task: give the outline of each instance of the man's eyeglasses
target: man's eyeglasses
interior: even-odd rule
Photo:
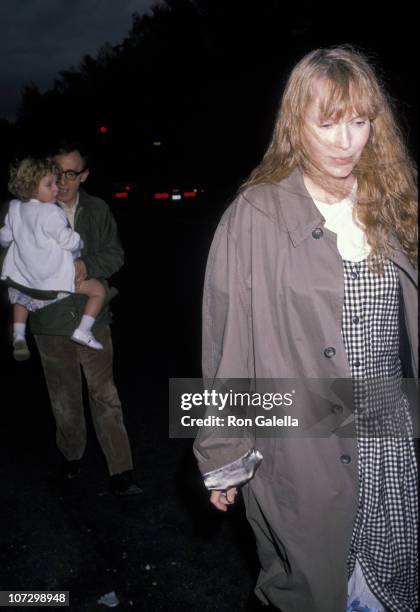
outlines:
[[[69,170],[60,172],[57,172],[56,177],[57,175],[57,181],[59,182],[62,178],[63,177],[68,180],[73,181],[75,181],[79,175],[86,171],[86,167],[80,171]]]

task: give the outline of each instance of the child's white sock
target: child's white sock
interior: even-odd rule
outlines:
[[[16,340],[20,340],[25,339],[26,331],[26,323],[13,323],[13,339]]]
[[[95,321],[95,318],[89,315],[83,315],[80,323],[78,327],[79,330],[86,332],[90,332],[93,325]]]

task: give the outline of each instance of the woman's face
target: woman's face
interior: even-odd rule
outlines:
[[[316,94],[307,109],[303,134],[307,151],[313,163],[322,171],[331,178],[345,179],[349,176],[357,163],[368,140],[370,132],[370,122],[368,118],[359,116],[355,113],[349,113],[338,121],[330,120],[321,120],[320,107],[320,101],[322,94],[322,84],[318,84],[316,88]]]

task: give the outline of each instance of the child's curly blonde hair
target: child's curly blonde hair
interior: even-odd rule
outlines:
[[[38,159],[28,157],[10,166],[10,179],[8,185],[9,192],[24,202],[36,197],[38,192],[38,187],[41,179],[50,173],[57,174],[59,170],[55,163],[50,158]]]

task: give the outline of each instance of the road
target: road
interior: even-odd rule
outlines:
[[[149,611],[168,610],[226,612],[254,609],[252,591],[257,571],[252,534],[245,520],[241,502],[224,516],[209,506],[207,493],[203,489],[191,451],[192,440],[168,439],[168,377],[194,377],[200,375],[200,300],[206,255],[217,219],[210,214],[143,214],[140,209],[126,209],[114,209],[127,257],[125,266],[115,279],[120,292],[114,303],[115,377],[120,393],[142,495],[130,498],[115,498],[109,492],[105,464],[90,423],[87,449],[81,474],[74,481],[62,482],[59,475],[60,457],[54,442],[54,426],[40,364],[32,338],[33,357],[27,362],[14,363],[7,338],[7,307],[2,302],[0,339],[3,380],[0,508],[3,540],[0,552],[0,590],[70,590],[71,610],[77,612],[107,609],[96,601],[104,594],[115,591],[119,601],[117,609]]]

